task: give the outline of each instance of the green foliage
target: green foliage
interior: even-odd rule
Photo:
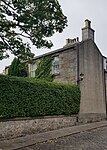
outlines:
[[[76,85],[67,85],[49,82],[37,81],[32,79],[28,81],[28,78],[18,78],[6,76],[0,76],[0,117],[3,118],[22,117],[34,117],[38,116],[55,115],[69,115],[74,114],[79,112],[80,98],[80,91],[78,86]]]
[[[24,43],[22,39],[24,38],[28,38],[32,43],[34,45],[38,48],[44,47],[48,47],[49,48],[53,46],[52,42],[47,40],[47,37],[51,37],[55,32],[62,32],[63,30],[67,25],[67,19],[62,12],[62,10],[58,0],[0,0],[0,60],[9,56],[7,52],[8,50],[12,53],[17,56],[19,56],[23,59],[27,59],[34,56],[31,52],[30,50],[30,46],[28,43]]]
[[[51,71],[52,61],[52,56],[45,56],[47,57],[43,57],[37,66],[37,68],[35,72],[35,77],[36,79],[40,79],[48,81],[52,81],[53,77],[52,79]]]
[[[27,77],[27,70],[26,65],[23,61],[22,64],[19,59],[15,58],[14,59],[10,66],[8,71],[8,75],[15,76],[23,77]]]

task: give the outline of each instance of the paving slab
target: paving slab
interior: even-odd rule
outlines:
[[[29,135],[22,137],[17,138],[8,140],[0,141],[0,150],[14,150],[25,147],[36,144],[37,143],[45,142],[50,140],[55,139],[62,137],[68,136],[74,134],[75,134],[89,130],[90,130],[103,127],[106,126],[107,126],[107,121],[100,121],[102,122],[98,122],[87,124],[75,126],[70,127],[57,130],[50,131],[42,133],[37,134]]]

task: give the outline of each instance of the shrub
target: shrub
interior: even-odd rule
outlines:
[[[23,77],[27,77],[27,70],[26,63],[25,62],[21,62],[18,58],[14,58],[14,59],[9,67],[8,74],[8,75],[13,76]]]
[[[27,78],[20,78],[4,76],[0,76],[0,117],[3,118],[22,117],[34,117],[38,116],[55,115],[69,115],[78,113],[79,109],[80,99],[80,91],[78,86],[76,85],[67,85],[55,83],[47,82],[40,81],[30,80]]]

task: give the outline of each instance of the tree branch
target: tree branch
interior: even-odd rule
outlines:
[[[2,2],[13,10],[16,11],[14,10],[18,10],[14,8],[10,5],[4,0],[1,0]]]
[[[22,33],[14,33],[17,35],[24,36],[22,37],[29,38],[30,40],[30,36],[23,35]]]
[[[28,36],[21,34],[24,32],[20,33],[15,32],[14,35],[18,36],[18,35],[22,36],[26,38],[30,38],[30,36]],[[11,32],[7,31],[7,33],[12,34]]]
[[[7,40],[5,39],[0,35],[0,37],[2,40],[7,46],[7,48],[11,50],[12,51],[13,51],[10,45],[9,45]],[[6,41],[7,41],[7,42],[6,43]]]
[[[31,35],[25,30],[23,26],[17,23],[16,26],[22,29],[29,37],[30,39],[31,37]]]

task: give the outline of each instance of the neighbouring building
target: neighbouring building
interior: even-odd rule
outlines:
[[[2,74],[4,75],[8,75],[8,71],[10,66],[6,66],[5,69],[4,69]]]
[[[52,66],[52,70],[51,72],[54,76],[54,82],[69,83],[76,84],[80,84],[81,96],[79,119],[80,122],[85,121],[87,122],[90,121],[105,119],[106,118],[106,114],[107,86],[107,58],[102,55],[99,49],[94,41],[94,32],[95,32],[91,27],[91,23],[88,19],[86,20],[85,21],[85,27],[82,28],[82,40],[83,41],[79,42],[79,38],[69,39],[66,40],[66,44],[62,48],[34,58],[32,64],[29,64],[29,77],[35,77],[35,70],[37,69],[37,65],[40,60],[45,56],[51,55],[53,57]]]

